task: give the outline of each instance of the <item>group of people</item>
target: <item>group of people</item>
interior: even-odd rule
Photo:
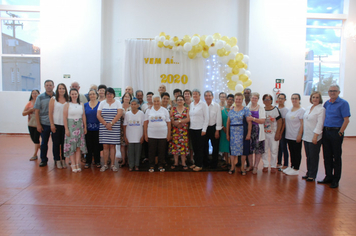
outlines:
[[[339,85],[331,85],[328,92],[330,99],[323,104],[321,93],[316,91],[309,96],[311,105],[304,109],[300,103],[301,97],[298,93],[291,94],[292,108],[285,108],[286,94],[280,93],[277,97],[278,106],[273,105],[273,96],[266,94],[262,96],[263,106],[259,104],[260,94],[246,87],[243,93],[227,94],[222,91],[219,95],[219,102],[215,102],[213,92],[209,90],[204,92],[204,102],[201,98],[202,94],[198,89],[186,90],[175,89],[171,98],[164,85],[160,85],[157,94],[147,91],[145,102],[143,90],[137,90],[134,95],[133,87],[128,86],[120,100],[116,98],[115,90],[104,85],[92,86],[87,94],[79,94],[80,85],[76,82],[72,83],[68,92],[65,84],[59,83],[54,93],[54,81],[48,80],[44,83],[45,93],[39,94],[39,90],[32,90],[30,99],[23,112],[24,116],[28,115],[28,125],[31,138],[35,145],[35,152],[30,160],[36,160],[38,149],[42,150],[40,167],[46,166],[48,161],[47,155],[49,138],[52,133],[54,162],[57,168],[66,168],[67,163],[65,158],[69,158],[73,172],[81,171],[81,154],[86,154],[85,168],[89,168],[93,162],[102,171],[109,169],[119,171],[115,165],[116,148],[119,144],[121,152],[120,168],[128,163],[130,171],[139,169],[142,150],[149,163],[149,171],[154,173],[156,164],[159,171],[164,172],[166,167],[166,157],[172,154],[174,162],[169,168],[176,169],[180,164],[185,171],[189,168],[199,172],[204,168],[214,169],[218,167],[220,153],[229,174],[233,174],[237,165],[241,165],[240,172],[243,176],[249,171],[256,175],[261,157],[263,162],[262,172],[272,172],[282,171],[287,175],[299,175],[299,169],[302,157],[302,140],[304,144],[307,160],[307,174],[302,178],[308,181],[315,181],[318,170],[320,149],[323,142],[324,161],[326,176],[320,183],[331,183],[330,187],[337,188],[341,175],[341,154],[344,132],[349,122],[350,112],[349,104],[339,96],[340,90]],[[209,140],[212,147],[212,155],[209,159]],[[40,135],[42,140],[39,146]]]

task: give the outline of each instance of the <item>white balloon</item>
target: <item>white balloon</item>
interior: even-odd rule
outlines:
[[[239,50],[238,46],[236,45],[231,48],[231,52],[237,54]]]
[[[251,72],[247,70],[246,69],[245,73],[249,78],[251,76]]]
[[[232,68],[230,67],[228,67],[225,69],[226,73],[232,73]]]
[[[188,42],[184,44],[184,50],[188,52],[189,51],[192,49],[192,44]]]
[[[215,46],[218,50],[219,49],[223,48],[224,44],[223,46],[223,42],[224,41],[221,40],[217,41]]]
[[[216,55],[217,53],[217,48],[215,47],[210,47],[209,50],[209,54],[212,55]]]
[[[245,74],[246,70],[243,68],[242,67],[239,71],[238,75]]]
[[[159,38],[159,41],[164,42],[165,38],[166,37],[162,36]]]
[[[183,46],[178,46],[177,49],[177,51],[182,51],[183,50]]]
[[[238,83],[235,87],[235,91],[238,92],[242,92],[244,88],[243,89],[243,85],[239,84]]]
[[[223,64],[227,64],[229,60],[227,56],[223,56],[222,58],[221,56]]]
[[[230,49],[232,49],[230,45],[226,44],[225,47],[225,48],[227,52],[230,51],[232,50]]]
[[[194,36],[193,38],[192,36],[191,43],[193,46],[198,44],[200,42],[200,38],[196,36]]]
[[[159,36],[155,36],[155,40],[157,43],[160,39],[160,37]]]
[[[226,43],[225,41],[221,40],[223,43],[223,47],[225,47]]]
[[[249,61],[249,56],[248,55],[244,55],[243,59],[242,60],[243,62],[247,64]]]
[[[232,81],[239,81],[239,76],[237,75],[233,75],[231,78]]]
[[[163,44],[165,45],[163,46],[168,46],[169,44],[169,40],[165,40]]]
[[[210,35],[206,37],[205,41],[206,45],[210,46],[213,42],[214,41],[212,36]]]
[[[170,46],[174,46],[175,44],[173,40],[169,40],[169,44]]]
[[[240,80],[236,81],[237,83],[238,84],[244,85],[242,84],[244,83]]]

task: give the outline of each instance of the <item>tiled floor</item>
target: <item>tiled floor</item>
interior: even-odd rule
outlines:
[[[52,157],[48,167],[38,168],[39,161],[33,162],[28,161],[33,149],[29,136],[14,136],[0,135],[0,235],[182,235],[346,235],[356,235],[356,180],[354,176],[356,163],[354,151],[355,139],[344,139],[343,174],[339,189],[331,189],[327,186],[306,182],[300,178],[305,172],[305,156],[303,158],[300,176],[286,176],[281,173],[272,174],[259,171],[257,176],[248,173],[246,177],[239,174],[229,175],[225,172],[202,172],[198,173],[170,172],[163,173],[131,172],[126,169],[121,169],[115,173],[111,171],[101,172],[96,168],[84,170],[80,173],[73,173],[68,169],[60,170],[54,168]],[[318,178],[324,178],[324,168],[321,160]]]

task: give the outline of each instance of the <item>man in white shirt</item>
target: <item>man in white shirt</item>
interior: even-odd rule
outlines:
[[[219,104],[214,102],[213,99],[213,92],[209,90],[207,90],[204,94],[204,98],[207,104],[209,113],[209,121],[205,137],[204,148],[204,164],[203,162],[204,167],[205,167],[209,166],[209,158],[208,160],[209,152],[209,140],[210,140],[213,148],[212,159],[211,164],[210,162],[210,167],[213,169],[217,168],[218,161],[219,147],[219,135],[220,131],[222,128],[222,120],[221,109]]]

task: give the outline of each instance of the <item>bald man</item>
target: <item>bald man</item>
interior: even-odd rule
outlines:
[[[74,83],[73,81],[70,87],[71,89],[73,88],[78,90],[78,93],[80,89],[80,86],[78,82],[74,81]],[[88,101],[84,94],[79,93],[79,99],[80,97],[80,102],[83,103],[83,104],[88,102]]]

